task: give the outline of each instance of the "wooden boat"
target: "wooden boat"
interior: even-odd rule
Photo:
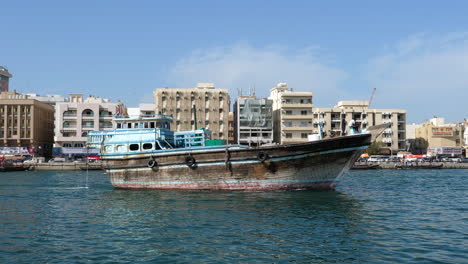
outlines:
[[[196,190],[273,190],[314,189],[327,190],[334,189],[340,178],[371,143],[371,134],[362,134],[325,139],[297,144],[250,147],[238,145],[222,145],[208,146],[210,132],[204,129],[182,132],[173,132],[169,130],[170,117],[159,115],[155,117],[137,120],[127,119],[116,119],[118,129],[113,131],[100,131],[90,132],[88,136],[88,146],[100,148],[101,160],[113,186],[119,188],[175,189]],[[132,125],[132,129],[128,129],[128,124]]]
[[[29,168],[26,166],[24,166],[24,160],[25,160],[23,156],[5,155],[4,156],[0,156],[0,171],[4,172],[7,171],[19,171],[26,170]]]
[[[355,163],[352,167],[351,169],[356,170],[364,170],[377,169],[381,169],[381,166],[377,164],[361,163]]]

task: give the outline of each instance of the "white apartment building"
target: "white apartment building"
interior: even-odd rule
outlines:
[[[113,129],[112,119],[115,114],[126,114],[126,108],[121,102],[111,103],[110,100],[92,96],[84,99],[82,94],[71,94],[66,102],[58,102],[55,106],[55,126],[54,147],[62,147],[62,154],[73,155],[79,155],[86,151],[86,145],[87,135],[89,131],[109,130]]]
[[[369,101],[340,101],[332,108],[313,108],[313,115],[314,133],[319,133],[319,122],[324,121],[324,132],[325,136],[337,136],[349,134],[349,124],[354,121],[360,130],[366,129],[367,127],[385,123],[391,126],[383,132],[376,140],[382,142],[393,151],[406,150],[406,110],[398,109],[368,109]]]
[[[312,99],[313,95],[311,92],[295,92],[288,87],[286,83],[280,83],[275,87],[270,90],[270,98],[273,102],[274,138],[274,142],[281,144],[305,142],[308,141],[308,135],[313,133]]]

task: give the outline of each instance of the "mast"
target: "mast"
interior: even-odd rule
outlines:
[[[195,130],[197,130],[197,122],[196,107],[194,103],[193,107],[194,119],[195,126]]]

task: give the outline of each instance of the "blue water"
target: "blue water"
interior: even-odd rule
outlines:
[[[0,173],[0,263],[236,263],[468,263],[468,257],[468,170],[379,170],[375,171],[353,171],[345,176],[335,192],[288,191],[266,192],[210,192],[118,190],[112,188],[105,174],[90,170],[87,184],[86,172],[22,172]]]

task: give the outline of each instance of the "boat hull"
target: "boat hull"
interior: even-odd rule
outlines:
[[[267,147],[240,149],[221,148],[209,151],[197,151],[191,150],[179,151],[169,154],[161,154],[141,155],[133,157],[123,157],[103,160],[112,185],[116,188],[137,189],[157,189],[172,190],[176,189],[195,190],[281,190],[304,189],[331,190],[335,188],[340,178],[352,165],[359,156],[370,143],[370,135],[357,135],[300,144],[271,146]],[[189,162],[191,158],[194,161],[193,165]],[[155,160],[153,164],[150,160]]]

